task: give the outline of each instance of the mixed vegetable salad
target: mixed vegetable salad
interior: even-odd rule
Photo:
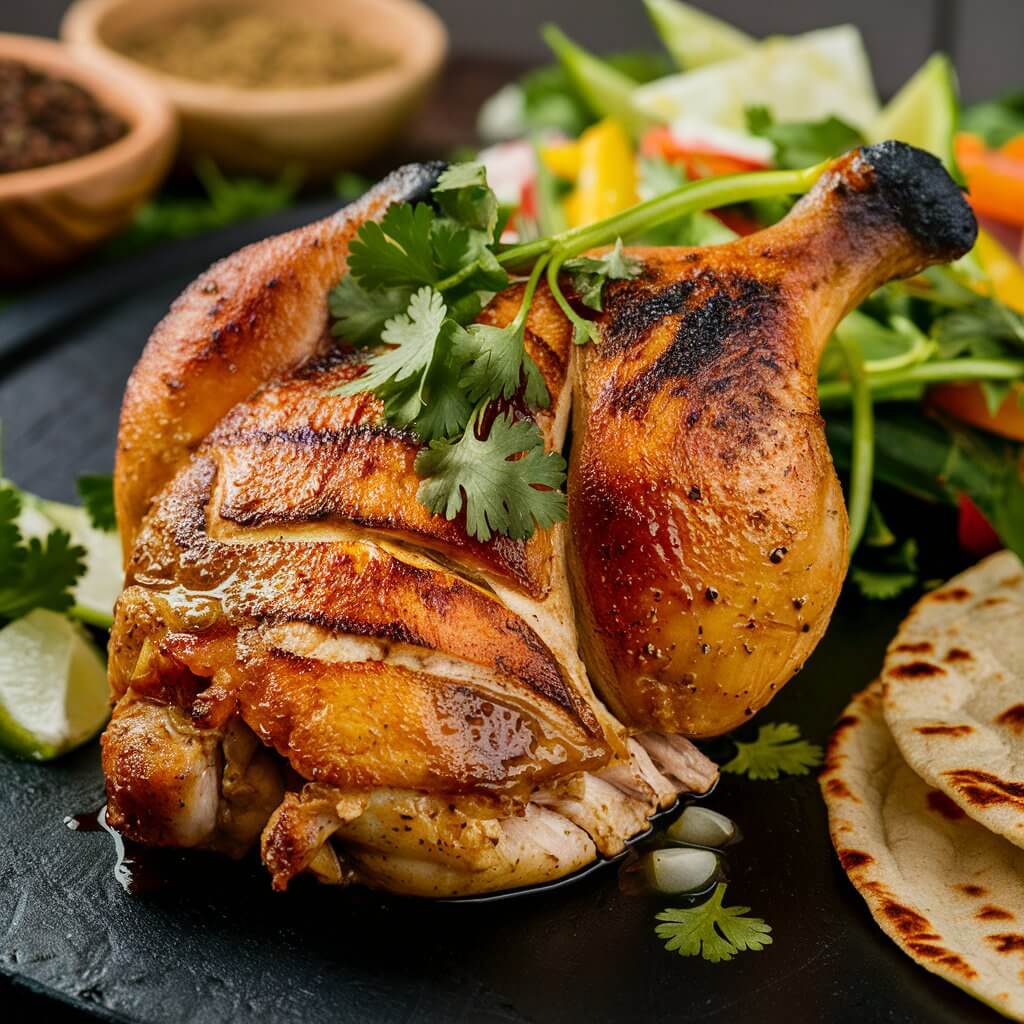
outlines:
[[[880,106],[860,33],[848,25],[760,41],[679,0],[644,0],[667,53],[595,57],[552,25],[542,31],[558,62],[500,90],[480,111],[479,132],[490,145],[479,154],[491,186],[511,211],[505,240],[526,241],[597,222],[690,180],[768,169],[803,168],[863,143],[895,138],[934,152],[965,187],[983,228],[974,251],[958,262],[885,287],[842,321],[821,362],[819,391],[835,461],[845,478],[851,523],[851,581],[869,598],[891,598],[919,582],[916,538],[898,536],[883,517],[897,491],[959,509],[959,543],[974,556],[1006,545],[1024,558],[1024,275],[1019,256],[1024,222],[1024,98],[1017,96],[960,110],[955,72],[945,55],[933,54],[888,104]],[[793,200],[774,197],[687,215],[625,242],[709,246],[757,230],[783,217]]]

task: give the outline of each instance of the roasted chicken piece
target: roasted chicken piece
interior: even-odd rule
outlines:
[[[816,374],[821,351],[839,320],[881,283],[960,256],[973,246],[977,224],[960,191],[934,157],[900,143],[883,143],[842,157],[778,225],[753,235],[713,248],[630,250],[645,266],[640,278],[610,285],[601,320],[601,343],[580,349],[573,415],[574,440],[569,485],[571,532],[570,556],[584,657],[592,681],[613,712],[627,725],[705,737],[725,732],[751,717],[801,667],[823,634],[840,591],[847,564],[847,519],[818,409]]]
[[[416,502],[415,437],[381,424],[382,405],[368,394],[342,399],[330,392],[363,371],[359,354],[336,344],[327,332],[326,292],[342,272],[353,220],[381,210],[404,182],[431,180],[406,171],[340,218],[250,248],[211,269],[186,292],[154,334],[130,382],[123,411],[116,476],[118,505],[132,550],[111,641],[111,680],[117,705],[102,744],[111,823],[137,842],[241,852],[260,835],[264,859],[279,889],[303,871],[330,882],[360,881],[411,894],[458,895],[548,880],[576,869],[600,853],[615,854],[681,791],[704,791],[715,781],[715,768],[684,739],[628,735],[593,696],[580,658],[568,589],[562,525],[519,542],[498,535],[484,544]],[[545,377],[553,402],[535,416],[549,448],[562,447],[569,411],[570,328],[549,293],[533,303],[527,326],[529,352]],[[480,318],[504,327],[520,306],[521,286],[498,295]]]
[[[212,848],[236,855],[258,841],[277,889],[304,872],[331,883],[359,882],[419,895],[462,895],[556,879],[602,854],[615,854],[680,792],[706,791],[717,771],[679,732],[721,732],[783,680],[822,632],[845,566],[845,519],[815,405],[813,374],[820,344],[838,316],[877,282],[963,249],[974,223],[945,174],[901,149],[874,148],[843,160],[781,227],[721,250],[643,250],[644,276],[610,288],[600,344],[583,351],[570,498],[577,607],[570,600],[563,525],[522,540],[472,540],[461,521],[431,516],[417,501],[416,438],[382,423],[378,399],[329,393],[362,372],[361,357],[327,333],[326,293],[345,270],[347,243],[362,220],[429,189],[440,168],[405,169],[336,217],[243,250],[196,280],[157,328],[130,380],[122,413],[115,484],[128,561],[111,642],[111,682],[117,704],[102,743],[111,824],[141,843]],[[574,352],[570,327],[548,291],[540,288],[527,318],[526,345],[549,387],[551,408],[533,414],[548,449],[562,448],[568,421]],[[495,296],[480,318],[506,326],[520,307],[518,284]],[[720,666],[714,687],[689,667],[687,641]],[[583,625],[590,678],[578,654],[577,618]],[[626,728],[593,696],[594,677]],[[734,654],[733,635],[756,650],[746,661]],[[903,199],[914,185],[924,212]]]

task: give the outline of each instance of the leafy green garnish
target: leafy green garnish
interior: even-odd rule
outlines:
[[[435,440],[416,457],[416,471],[426,478],[419,487],[418,498],[433,514],[441,514],[452,521],[465,505],[466,525],[468,533],[486,542],[495,531],[517,540],[531,537],[536,525],[546,529],[564,517],[566,498],[560,489],[564,481],[565,461],[559,452],[544,453],[543,440],[536,425],[530,421],[514,421],[506,414],[495,419],[484,440],[476,436],[477,416],[458,441]]]
[[[206,193],[205,197],[196,198],[161,195],[142,206],[137,213],[131,226],[112,240],[106,248],[113,255],[124,255],[142,250],[160,242],[190,238],[245,220],[274,213],[291,205],[303,177],[297,168],[289,168],[276,180],[270,182],[255,178],[231,178],[224,176],[210,159],[201,159],[196,161],[195,172]]]
[[[112,475],[107,474],[86,474],[79,477],[76,485],[80,497],[92,524],[96,529],[106,532],[113,532],[117,529]]]
[[[598,257],[580,257],[566,261],[563,265],[563,269],[570,274],[574,288],[582,303],[592,309],[600,312],[603,307],[602,297],[604,285],[610,280],[626,280],[635,278],[643,271],[643,262],[624,253],[621,238],[617,238],[611,250]]]
[[[604,282],[636,276],[639,264],[624,253],[620,239],[706,208],[743,201],[752,192],[763,195],[806,191],[822,173],[823,167],[774,174],[768,187],[753,174],[696,182],[595,224],[506,247],[496,242],[501,214],[482,167],[474,163],[449,167],[433,190],[438,211],[425,204],[398,204],[389,208],[380,222],[364,223],[348,248],[349,277],[333,289],[329,298],[335,333],[370,352],[362,375],[337,389],[342,396],[371,391],[381,400],[385,421],[407,427],[430,445],[417,457],[416,470],[425,478],[417,498],[434,513],[453,518],[465,509],[468,533],[486,541],[495,531],[521,540],[565,517],[564,461],[558,453],[544,453],[541,432],[532,421],[516,422],[494,413],[520,396],[535,410],[551,403],[545,380],[525,349],[527,316],[542,274],[552,295],[573,326],[575,341],[588,340],[594,327],[571,307],[561,290],[560,271],[567,264],[590,303],[600,307]],[[506,266],[528,272],[516,315],[507,325],[473,324],[485,301],[509,282]],[[599,258],[583,258],[583,253],[615,243],[612,251]]]
[[[794,168],[816,163],[841,154],[864,143],[862,135],[849,124],[834,116],[815,122],[776,122],[768,108],[763,106],[755,106],[747,109],[746,114],[748,131],[754,135],[766,138],[775,146],[775,165],[782,168]]]
[[[760,727],[756,740],[749,742],[734,741],[738,751],[733,759],[721,767],[721,771],[736,774],[745,774],[752,780],[776,780],[781,774],[794,775],[805,775],[812,768],[822,764],[823,752],[820,746],[800,739],[799,727],[791,723],[770,723]]]
[[[961,112],[959,126],[960,130],[981,135],[990,147],[998,147],[1015,137],[1024,133],[1024,92],[1016,92],[998,99],[970,106]]]
[[[737,237],[735,233],[713,215],[703,211],[694,211],[682,217],[647,230],[634,241],[650,245],[707,246],[730,241]],[[672,163],[659,156],[640,156],[638,191],[642,200],[650,199],[670,192],[685,184],[688,179],[682,165]]]
[[[852,565],[849,574],[850,579],[864,597],[871,600],[891,600],[917,584],[919,577],[917,562],[918,545],[913,538],[908,538],[900,545],[888,550],[882,558],[873,559],[871,565]]]
[[[665,941],[665,950],[678,952],[680,956],[700,956],[712,963],[728,961],[741,951],[760,951],[772,943],[771,928],[763,919],[747,916],[751,908],[741,906],[723,907],[722,902],[727,886],[720,882],[708,900],[692,908],[669,908],[657,914],[657,920],[665,922],[656,926],[656,935]]]
[[[72,590],[77,579],[84,574],[86,552],[81,546],[72,545],[69,533],[58,529],[51,531],[43,542],[36,538],[25,541],[17,524],[22,502],[20,493],[9,485],[3,483],[0,487],[0,601],[0,621],[17,618],[36,608],[44,608],[59,612],[68,610],[73,604]]]

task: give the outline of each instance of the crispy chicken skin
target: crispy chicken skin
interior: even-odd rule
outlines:
[[[718,770],[683,735],[721,732],[761,705],[801,662],[822,633],[845,570],[846,518],[817,413],[814,373],[821,345],[837,318],[876,284],[967,248],[974,221],[942,170],[876,147],[843,160],[779,228],[716,250],[643,250],[644,276],[609,288],[600,344],[575,353],[569,325],[542,285],[526,319],[526,346],[549,387],[550,408],[532,413],[517,398],[509,410],[537,422],[549,451],[564,444],[578,359],[569,524],[538,531],[529,541],[471,539],[462,520],[431,516],[417,501],[416,438],[383,424],[377,398],[330,394],[362,371],[361,356],[327,334],[326,293],[345,269],[347,243],[361,222],[395,200],[426,195],[440,168],[404,169],[338,216],[244,250],[202,275],[158,326],[129,382],[121,423],[114,485],[126,548],[126,578],[110,642],[110,677],[116,708],[102,743],[111,823],[139,843],[212,848],[236,856],[257,844],[278,890],[300,874],[426,896],[466,895],[556,879],[603,855],[614,855],[680,792],[707,792]],[[521,285],[496,295],[479,319],[505,326],[519,310]],[[916,182],[928,209],[943,215],[931,222],[901,197]],[[576,607],[571,599],[566,544],[571,531]],[[593,695],[593,678],[621,722]]]
[[[974,242],[976,223],[960,192],[935,158],[895,142],[847,154],[775,227],[712,249],[631,250],[646,265],[641,277],[611,286],[601,321],[601,343],[580,349],[573,418],[575,437],[569,478],[571,555],[578,623],[591,679],[614,713],[626,724],[700,736],[720,734],[747,720],[801,667],[823,634],[840,590],[847,562],[847,519],[818,409],[816,375],[821,351],[840,318],[880,284],[964,254]]]
[[[369,394],[343,399],[330,392],[362,371],[361,357],[325,334],[324,295],[340,270],[324,270],[325,230],[334,237],[333,268],[341,267],[354,222],[348,214],[220,263],[191,288],[158,328],[130,382],[122,418],[116,477],[118,505],[133,536],[111,641],[111,683],[118,706],[102,743],[111,822],[133,840],[150,844],[203,846],[238,855],[262,831],[261,851],[278,889],[302,872],[336,884],[356,881],[421,895],[457,895],[543,881],[574,870],[601,853],[615,853],[682,789],[707,790],[717,775],[713,765],[690,747],[694,770],[683,782],[673,773],[676,753],[659,758],[632,740],[595,698],[580,659],[564,558],[564,525],[517,542],[499,535],[484,543],[467,536],[463,521],[431,516],[416,499],[415,437],[381,424],[381,404]],[[547,291],[534,301],[527,323],[527,345],[549,388],[551,406],[533,414],[514,401],[513,415],[535,417],[549,449],[561,449],[569,416],[571,329]],[[247,334],[234,340],[230,364],[210,352],[196,298],[211,281]],[[266,313],[263,275],[272,264],[277,281],[302,279],[287,308]],[[146,423],[174,419],[177,397],[186,390],[188,415],[166,448],[146,435]],[[505,326],[519,310],[521,285],[497,295],[479,319]],[[270,316],[285,324],[282,351],[272,351]],[[244,360],[261,384],[239,384],[234,364]],[[246,741],[279,766],[273,779]],[[304,346],[294,343],[295,324],[309,327]],[[383,209],[363,201],[357,216]],[[309,262],[322,277],[311,291]]]

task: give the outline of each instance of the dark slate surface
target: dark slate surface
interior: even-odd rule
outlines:
[[[114,849],[106,833],[73,833],[62,824],[65,815],[97,809],[103,793],[94,743],[53,765],[41,766],[0,759],[0,785],[6,809],[0,859],[0,1002],[5,1020],[44,1014],[58,1022],[94,1015],[112,1020],[198,1024],[254,1021],[311,1024],[331,1022],[606,1022],[672,1019],[695,1021],[964,1021],[997,1019],[992,1013],[911,963],[881,934],[836,863],[827,838],[824,808],[812,777],[760,784],[727,778],[709,803],[737,819],[746,837],[730,856],[730,902],[747,904],[774,926],[775,945],[719,966],[666,953],[653,933],[654,914],[665,901],[620,894],[613,868],[557,892],[493,904],[448,907],[298,885],[287,896],[273,895],[259,864],[234,865],[201,855],[170,859],[172,882],[144,895],[129,896],[114,879]],[[77,472],[110,468],[119,395],[147,333],[175,295],[214,255],[239,243],[237,228],[230,237],[196,243],[195,264],[162,271],[146,285],[139,282],[34,342],[31,350],[6,363],[0,394],[9,476],[44,495],[69,499]],[[821,742],[852,691],[868,683],[903,609],[846,601],[819,652],[763,717],[798,722],[807,736]]]

